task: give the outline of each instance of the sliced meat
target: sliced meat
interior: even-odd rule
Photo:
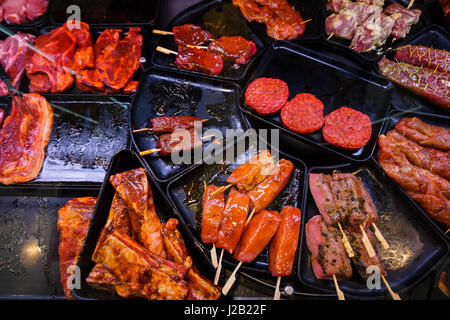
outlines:
[[[247,64],[250,59],[256,54],[257,50],[255,43],[240,36],[226,37],[228,36],[223,36],[219,38],[214,40],[210,43],[208,47],[208,51],[221,56],[224,62],[231,62],[239,64]]]
[[[175,26],[172,28],[174,40],[176,44],[180,46],[195,45],[201,45],[213,39],[213,35],[209,32],[201,28],[200,26],[192,24],[183,24],[185,25]]]
[[[223,68],[223,60],[221,56],[201,49],[189,47],[185,47],[179,46],[178,51],[177,57],[175,61],[175,64],[179,69],[183,69],[201,72],[209,74],[216,75],[220,74]]]

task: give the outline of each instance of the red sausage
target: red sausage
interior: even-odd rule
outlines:
[[[216,248],[221,248],[232,254],[238,243],[245,226],[246,221],[249,209],[249,199],[247,195],[239,192],[234,188],[232,188],[228,196],[225,207],[224,215],[219,228],[218,237],[216,244]]]
[[[450,72],[450,55],[448,51],[439,49],[431,48],[424,46],[420,46],[406,45],[396,49],[395,56],[396,60],[412,64],[418,66],[426,67],[435,70],[443,72]]]
[[[295,258],[295,254],[297,250],[300,227],[301,213],[300,209],[288,206],[281,211],[281,222],[275,235],[270,244],[269,251],[269,269],[274,277],[288,276],[292,273],[292,269]]]
[[[250,199],[252,208],[254,208],[256,212],[263,210],[272,202],[285,187],[288,183],[294,167],[293,163],[288,160],[284,159],[280,159],[278,163],[278,170],[275,169],[274,173],[266,177],[264,181],[259,184],[253,189],[247,193]]]
[[[224,194],[223,192],[218,193],[213,196],[210,195],[220,187],[214,185],[210,185],[204,190],[202,208],[202,221],[201,238],[204,243],[214,243],[217,241],[218,233],[221,221],[223,217],[225,207]]]
[[[194,127],[194,122],[197,121],[201,122],[202,120],[201,118],[193,116],[163,116],[159,117],[151,118],[151,125],[153,132],[158,133],[169,133],[179,129],[188,129]]]
[[[281,220],[278,212],[274,211],[263,210],[257,214],[251,219],[244,232],[233,256],[236,260],[247,263],[253,261],[262,251],[268,244],[277,231]]]

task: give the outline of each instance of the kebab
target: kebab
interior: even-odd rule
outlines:
[[[301,213],[300,209],[286,205],[282,210],[280,214],[281,220],[277,231],[269,246],[269,269],[274,277],[277,277],[277,282],[274,296],[274,300],[280,300],[280,293],[279,289],[280,285],[281,277],[291,275],[296,252],[298,247],[298,242],[301,220]]]
[[[268,244],[277,231],[277,230],[281,220],[277,211],[262,210],[256,214],[252,220],[246,226],[235,252],[234,252],[233,256],[239,263],[234,270],[222,289],[222,293],[226,295],[236,280],[236,274],[243,263],[250,263],[257,257]]]
[[[213,40],[213,35],[209,32],[197,25],[191,24],[183,24],[185,25],[175,26],[172,28],[172,32],[154,29],[152,32],[155,34],[164,35],[173,35],[175,43],[180,46],[195,45],[201,45],[205,43]]]
[[[155,133],[168,133],[172,132],[176,130],[185,129],[189,129],[194,127],[196,121],[201,122],[207,121],[209,119],[201,119],[200,117],[190,116],[161,116],[159,117],[155,117],[151,119],[151,128],[144,128],[133,130],[133,133],[148,131],[152,131]]]

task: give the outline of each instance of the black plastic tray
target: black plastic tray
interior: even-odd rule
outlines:
[[[46,97],[53,109],[54,114],[52,131],[49,142],[46,148],[46,156],[40,173],[36,179],[24,184],[31,186],[56,186],[60,187],[65,185],[88,186],[93,184],[99,186],[103,181],[111,157],[121,149],[130,148],[131,144],[129,125],[129,115],[130,103],[118,100],[111,100],[106,97],[102,97],[58,96]],[[11,103],[9,98],[3,96],[0,100],[0,106],[9,112]]]
[[[450,116],[441,116],[423,113],[417,112],[397,110],[392,110],[389,115],[386,122],[385,126],[383,129],[382,134],[394,129],[395,125],[404,117],[416,117],[428,124],[448,128],[450,127]],[[416,208],[434,224],[441,230],[443,235],[449,239],[450,239],[450,233],[444,234],[448,228],[432,219],[418,204],[407,195],[399,185],[394,182],[393,183],[398,189],[401,192],[413,202]],[[378,161],[379,148],[378,145],[374,154],[374,158],[378,166],[382,169]]]
[[[49,15],[49,22],[53,24],[64,23],[69,18],[72,13],[67,13],[67,8],[72,5],[79,6],[81,13],[81,21],[88,23],[93,26],[112,26],[116,24],[125,24],[135,26],[154,26],[159,13],[160,4],[160,0],[148,0],[144,1],[140,0],[60,0],[51,7]]]
[[[195,240],[195,245],[201,248],[203,252],[209,256],[209,251],[212,245],[206,245],[202,242],[200,237],[201,229],[201,204],[204,190],[203,181],[207,183],[222,186],[226,185],[226,179],[232,172],[236,168],[259,150],[260,151],[268,149],[271,150],[272,157],[278,155],[276,160],[283,158],[292,161],[295,167],[294,171],[288,184],[284,190],[269,206],[267,210],[275,210],[280,212],[283,207],[288,205],[296,207],[303,211],[304,203],[303,195],[305,186],[305,180],[306,166],[302,160],[292,157],[270,145],[264,139],[260,139],[258,144],[255,136],[250,135],[241,139],[234,146],[229,146],[222,152],[217,154],[217,159],[226,159],[227,161],[222,164],[214,161],[211,165],[208,158],[203,163],[192,168],[181,176],[170,182],[167,188],[167,193],[180,219],[187,225],[192,236]],[[268,250],[266,247],[261,254],[252,262],[247,264],[243,264],[241,269],[245,271],[255,272],[261,275],[270,275],[268,268]],[[229,253],[225,252],[223,259],[223,264],[229,267],[234,267],[238,264]],[[233,162],[229,163],[228,153],[232,151]],[[293,277],[296,268],[294,265],[293,272]],[[295,264],[299,261],[296,259]]]
[[[133,150],[122,150],[113,157],[99,195],[94,214],[82,249],[80,253],[77,265],[80,269],[81,277],[81,285],[80,289],[72,289],[73,296],[78,299],[120,299],[117,295],[112,293],[91,288],[85,281],[95,264],[91,259],[92,255],[101,232],[108,218],[110,207],[115,191],[112,185],[109,181],[109,177],[112,175],[141,167],[145,168],[144,163]],[[194,241],[186,230],[182,222],[180,221],[179,228],[188,250],[193,259],[194,263],[199,270],[204,275],[211,278],[213,270],[211,265],[207,263],[206,256],[199,250],[193,246]],[[168,199],[155,181],[153,176],[147,172],[149,181],[153,194],[157,213],[162,221],[167,221],[169,218],[176,217],[173,209],[170,205]]]
[[[49,96],[75,95],[86,96],[111,97],[118,98],[127,98],[131,101],[135,93],[130,94],[118,93],[111,94],[105,93],[93,93],[89,91],[83,91],[75,87],[75,79],[73,83],[66,91],[58,93],[46,93],[42,95]],[[131,26],[125,25],[115,25],[113,26],[90,26],[90,31],[93,43],[94,44],[101,33],[106,29],[114,28],[115,29],[123,29],[122,38]],[[141,57],[146,57],[150,46],[150,38],[147,30],[142,27],[140,33],[143,38],[143,44],[141,48]],[[143,74],[149,63],[150,62],[146,61],[137,69],[132,78],[132,80],[139,81]],[[37,36],[45,34],[62,25],[47,26],[41,29],[37,35]],[[29,80],[25,71],[22,82],[22,87],[25,92],[29,92]]]
[[[35,30],[40,28],[44,26],[48,21],[49,16],[49,12],[57,0],[49,0],[49,2],[46,10],[43,15],[39,17],[32,21],[27,22],[20,24],[9,24],[7,23],[3,20],[1,24],[2,27],[7,27],[26,29],[33,29]]]
[[[318,148],[333,152],[353,161],[364,161],[370,158],[375,147],[377,139],[389,109],[392,92],[392,85],[385,79],[362,70],[350,67],[336,60],[331,59],[304,48],[288,42],[276,42],[267,51],[252,73],[243,90],[240,107],[243,112],[250,116],[263,122],[271,127],[279,129],[297,140]],[[300,135],[285,128],[282,124],[279,114],[263,117],[245,105],[244,93],[248,84],[258,77],[269,77],[282,79],[288,84],[290,92],[289,99],[294,98],[298,93],[307,92],[313,94],[324,103],[324,115],[343,106],[351,107],[368,115],[372,123],[372,136],[366,146],[357,150],[346,150],[338,148],[326,143],[323,139],[321,130],[309,135]]]
[[[142,80],[132,107],[131,116],[132,128],[149,127],[150,119],[156,116],[167,115],[189,115],[196,116],[209,120],[203,123],[203,131],[210,129],[219,129],[225,137],[226,129],[245,130],[249,127],[246,120],[241,114],[238,109],[240,88],[235,84],[198,76],[155,69],[148,70]],[[157,154],[145,156],[146,163],[159,182],[166,182],[187,169],[191,165],[187,164],[174,165],[170,157],[162,158]],[[156,147],[157,135],[151,132],[132,134],[134,144],[139,152]],[[204,142],[205,149],[211,142]]]
[[[396,48],[402,40],[392,41],[392,37],[389,37],[385,44],[381,46],[381,50],[372,50],[368,52],[358,53],[349,47],[351,42],[350,40],[342,39],[335,36],[328,40],[329,35],[325,32],[325,18],[324,21],[324,26],[322,30],[322,40],[331,46],[335,49],[348,53],[361,61],[369,64],[381,59],[384,53],[391,49]],[[427,7],[416,1],[411,8],[414,9],[421,9],[422,13],[418,23],[412,26],[410,31],[405,39],[407,40],[420,31],[432,23],[431,17]],[[403,1],[386,0],[383,9],[389,5],[395,3],[399,3],[404,6],[407,6],[409,2],[405,4]],[[328,16],[329,14],[324,6],[325,15]]]
[[[421,98],[412,92],[394,83],[394,88],[395,88],[392,99],[392,104],[394,108],[405,110],[417,111],[426,113],[446,115],[450,115],[450,112],[447,111]],[[436,25],[432,25],[423,30],[409,39],[400,43],[400,45],[423,45],[429,47],[450,51],[450,33],[443,28]],[[385,55],[389,60],[394,60],[395,52],[390,52]],[[374,64],[375,72],[382,76],[376,64]]]
[[[385,251],[378,242],[377,249],[385,263],[387,274],[386,278],[394,292],[400,293],[412,288],[422,280],[449,255],[449,244],[442,234],[412,203],[404,194],[398,191],[384,172],[372,161],[358,164],[347,164],[329,167],[313,167],[307,173],[316,172],[331,174],[333,170],[339,170],[346,173],[361,170],[357,174],[362,180],[378,211],[381,220],[376,224],[391,247]],[[309,287],[326,292],[335,292],[333,280],[317,280],[311,268],[310,255],[306,242],[305,225],[308,220],[319,213],[308,187],[301,236],[301,255],[298,274],[302,283]],[[360,279],[358,274],[354,270],[352,279],[344,281],[339,281],[339,286],[346,296],[359,299],[384,298],[391,299],[389,294],[382,280],[380,289],[368,289],[364,280]]]
[[[168,55],[155,50],[151,54],[151,59],[153,64],[158,67],[167,69],[176,70],[183,73],[201,75],[219,79],[239,81],[243,79],[248,69],[253,63],[262,53],[268,45],[245,19],[240,12],[238,8],[233,6],[229,0],[216,0],[212,1],[206,0],[192,6],[184,10],[175,17],[164,30],[171,31],[173,26],[191,23],[198,25],[214,33],[210,26],[205,25],[204,15],[208,12],[223,12],[223,6],[231,7],[234,13],[233,17],[239,21],[238,23],[224,23],[225,26],[235,26],[239,23],[241,28],[237,27],[237,30],[226,30],[219,33],[217,31],[215,36],[226,35],[239,35],[254,42],[257,48],[257,52],[246,65],[242,65],[238,68],[234,68],[232,63],[225,63],[222,72],[218,75],[212,75],[194,71],[190,71],[182,69],[178,69],[174,63],[177,56],[172,54]],[[172,36],[161,36],[156,45],[178,52],[177,46],[174,41]]]
[[[28,299],[32,298],[45,299],[65,299],[60,281],[58,252],[59,238],[57,227],[58,210],[69,200],[76,197],[97,196],[100,188],[86,189],[46,189],[30,187],[17,186],[10,188],[0,186],[0,279],[1,283],[0,290],[0,299]]]

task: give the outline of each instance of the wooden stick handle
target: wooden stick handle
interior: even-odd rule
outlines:
[[[151,128],[143,128],[134,130],[133,129],[133,133],[136,133],[148,131],[153,131],[153,129]]]
[[[388,290],[388,291],[393,299],[394,300],[401,300],[401,297],[396,293],[392,290],[384,276],[385,275],[381,275],[382,278]]]
[[[211,252],[210,250],[211,256],[211,260],[214,267],[215,268],[219,267],[218,266],[218,262],[216,248],[214,244],[212,246]]]
[[[220,188],[215,191],[211,193],[211,196],[213,196],[221,192],[223,192],[228,189],[232,187],[234,185],[232,184],[228,184],[230,185],[220,187]]]
[[[160,46],[157,46],[156,50],[163,53],[167,54],[171,54],[178,55],[178,53],[174,51],[170,50]]]
[[[349,241],[347,237],[347,236],[343,230],[342,226],[341,226],[340,222],[338,222],[338,226],[342,235],[342,239],[344,246],[345,249],[349,258],[353,258],[355,256],[354,251],[353,251]]]
[[[161,30],[154,29],[152,32],[152,33],[162,35],[173,35],[173,32]]]
[[[239,263],[236,267],[227,281],[222,289],[222,293],[223,295],[227,295],[227,294],[233,285],[236,279],[236,274],[243,262],[239,262]]]
[[[372,225],[374,229],[375,233],[374,231],[375,236],[380,242],[381,243],[383,248],[386,249],[390,248],[389,247],[389,245],[382,234],[378,228],[375,223],[372,223]]]
[[[339,300],[345,300],[345,298],[344,294],[340,289],[338,285],[338,284],[335,274],[333,274],[333,279],[337,295]]]
[[[162,150],[160,149],[151,149],[144,151],[140,152],[140,156],[144,156],[149,154],[156,153]]]
[[[217,269],[216,270],[215,278],[214,281],[214,285],[216,285],[217,287],[219,280],[222,267],[222,261],[223,257],[224,249],[222,249],[219,260]]]
[[[281,294],[279,289],[280,285],[281,277],[278,277],[275,291],[274,295],[273,300],[280,300],[280,298]]]
[[[306,20],[300,23],[301,24],[305,24],[313,20],[311,19],[313,18]]]
[[[369,255],[369,257],[374,257],[376,254],[370,241],[362,225],[359,225],[362,235],[362,240],[365,247]]]
[[[410,0],[409,5],[408,3],[407,9],[410,9],[414,3],[415,0]]]
[[[208,49],[208,46],[191,45],[190,45],[188,44],[189,45],[185,45],[190,48],[194,48],[206,50]]]
[[[248,224],[252,218],[256,210],[255,209],[254,207],[248,217],[245,225],[249,225]]]

